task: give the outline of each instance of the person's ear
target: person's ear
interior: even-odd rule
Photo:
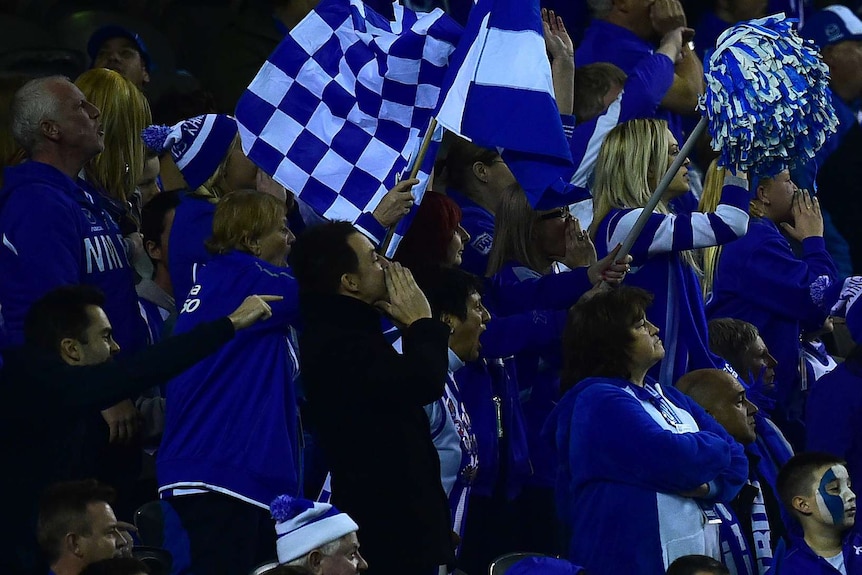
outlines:
[[[82,355],[80,347],[80,343],[77,339],[71,338],[63,338],[60,342],[59,347],[59,351],[62,359],[67,363],[72,364],[76,364],[81,361]]]
[[[800,496],[796,496],[791,499],[791,505],[793,509],[803,515],[807,516],[811,515],[813,511],[809,502],[807,498]]]
[[[157,245],[155,241],[151,240],[147,240],[144,245],[147,255],[152,259],[158,261],[162,261],[162,249],[160,245]]]
[[[448,326],[451,334],[453,334],[458,325],[458,321],[456,317],[451,314],[443,312],[440,317],[440,320]]]
[[[80,538],[78,534],[70,532],[66,534],[63,540],[63,545],[65,552],[73,555],[77,557],[82,558],[84,554],[80,545]]]
[[[60,132],[58,124],[55,122],[47,120],[40,121],[40,130],[42,134],[46,139],[50,140],[55,141],[59,140],[60,136]]]
[[[769,196],[769,192],[767,188],[759,183],[755,191],[755,197],[760,201],[762,205],[766,206],[770,205]]]
[[[310,570],[316,575],[320,575],[322,572],[322,562],[325,556],[323,554],[319,549],[315,549],[308,554],[307,564]]]
[[[258,239],[253,239],[248,236],[243,236],[240,242],[240,244],[246,252],[251,254],[255,256],[259,256],[261,252],[260,243]]]
[[[479,180],[484,183],[488,183],[489,180],[488,167],[486,164],[480,161],[477,161],[472,164],[471,170],[475,178]]]
[[[349,293],[357,293],[359,290],[359,283],[358,279],[357,274],[351,273],[346,273],[341,276],[340,282],[343,290]]]
[[[146,67],[144,67],[142,77],[142,84],[146,84],[150,82],[150,75]]]

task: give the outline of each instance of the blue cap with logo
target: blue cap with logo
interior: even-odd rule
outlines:
[[[152,64],[150,56],[145,44],[140,35],[124,27],[117,25],[106,25],[96,30],[91,36],[87,45],[87,52],[91,59],[94,63],[102,45],[108,40],[114,38],[124,38],[128,39],[134,43],[143,60],[147,70],[152,71]]]
[[[817,12],[807,19],[800,32],[801,37],[812,40],[820,50],[829,46],[846,41],[862,41],[862,22],[853,12],[850,8],[842,5],[833,5]]]

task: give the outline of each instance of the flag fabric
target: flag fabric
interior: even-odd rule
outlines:
[[[356,222],[363,214],[371,211],[411,166],[437,104],[445,74],[462,29],[440,10],[420,15],[394,3],[395,21],[389,21],[358,0],[323,0],[283,40],[257,74],[237,104],[236,115],[244,151],[251,160],[326,219]],[[421,184],[412,190],[419,204],[430,170],[419,174]],[[399,223],[389,253],[393,252],[399,237],[409,223],[409,215]]]
[[[538,0],[479,0],[471,12],[463,35],[451,63],[437,117],[439,123],[449,130],[485,148],[502,148],[503,156],[534,208],[557,207],[583,197],[586,191],[567,184],[574,170],[571,153],[554,96],[550,65],[546,53]]]

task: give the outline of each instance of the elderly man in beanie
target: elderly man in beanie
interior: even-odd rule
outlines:
[[[87,50],[92,62],[92,68],[107,68],[117,72],[141,89],[150,81],[151,59],[146,47],[139,34],[118,25],[108,25],[96,30],[88,41]]]
[[[368,565],[360,553],[357,535],[358,525],[346,514],[341,512],[331,505],[283,495],[275,499],[271,505],[271,511],[276,523],[278,561],[282,565],[304,568],[316,575],[355,575],[367,569]]]

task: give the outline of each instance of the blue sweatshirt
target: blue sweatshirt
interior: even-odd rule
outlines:
[[[797,258],[792,252],[789,242],[783,237],[774,223],[767,219],[757,218],[751,221],[748,232],[743,238],[724,247],[719,258],[714,280],[712,296],[707,303],[707,311],[710,318],[732,317],[754,324],[778,363],[775,369],[776,397],[780,405],[786,402],[792,391],[800,388],[801,380],[798,370],[800,354],[799,336],[803,329],[819,328],[825,320],[830,302],[822,301],[826,288],[837,280],[837,271],[821,237],[810,237],[802,241],[802,259]]]
[[[846,460],[851,478],[862,478],[862,428],[859,424],[862,413],[862,368],[857,360],[851,359],[844,362],[831,372],[825,375],[813,385],[808,396],[806,411],[807,450],[831,453]]]
[[[157,461],[159,490],[163,499],[172,496],[174,489],[202,489],[220,492],[264,508],[279,494],[299,494],[297,415],[293,381],[298,371],[297,357],[288,339],[289,325],[298,315],[297,284],[286,268],[275,267],[246,253],[232,252],[214,258],[198,272],[198,280],[182,307],[175,331],[182,333],[201,323],[229,314],[250,294],[282,295],[284,300],[271,302],[272,317],[240,332],[216,354],[199,363],[168,384],[165,431]]]
[[[0,349],[22,344],[25,315],[34,302],[56,287],[73,284],[88,284],[102,289],[106,298],[103,308],[112,325],[114,337],[124,353],[131,353],[146,346],[146,327],[139,311],[134,283],[134,273],[127,259],[119,228],[103,207],[101,195],[82,186],[84,182],[74,181],[55,168],[43,163],[30,161],[23,164],[7,168],[4,173],[5,184],[0,193],[0,269],[2,273],[0,284],[0,306],[5,324],[5,333],[0,340]]]
[[[169,238],[170,252],[168,267],[174,294],[178,302],[184,301],[194,283],[193,277],[195,269],[209,261],[212,256],[206,249],[205,243],[212,235],[212,225],[217,204],[207,199],[184,193],[176,210]]]
[[[776,559],[775,564],[779,567],[768,572],[773,575],[836,575],[841,572],[835,568],[824,558],[815,554],[802,537],[792,538],[792,542],[784,556]],[[862,575],[862,535],[856,528],[844,536],[843,547],[843,554],[845,570],[847,575]]]
[[[647,390],[622,379],[608,378],[587,378],[565,394],[548,420],[547,432],[553,433],[560,463],[557,484],[558,512],[572,531],[568,559],[581,565],[592,575],[618,575],[624,573],[643,575],[663,575],[670,562],[682,555],[719,553],[709,544],[716,541],[717,531],[705,522],[702,506],[709,509],[714,502],[730,502],[736,495],[748,477],[748,463],[742,446],[733,440],[718,423],[693,401],[670,386],[660,386],[648,380],[646,384],[665,398],[679,423],[673,425],[656,406],[655,398]],[[710,489],[706,500],[697,500],[676,494],[696,489],[706,483]]]
[[[745,234],[748,222],[748,205],[750,198],[745,180],[729,175],[725,180],[719,205],[714,213],[694,213],[682,215],[653,213],[631,249],[632,271],[626,276],[625,283],[642,288],[652,293],[655,299],[648,313],[650,321],[658,327],[666,352],[664,360],[650,371],[650,375],[666,386],[674,384],[684,374],[694,369],[709,368],[724,369],[725,362],[710,352],[708,344],[708,331],[699,281],[694,270],[681,259],[679,251],[725,244]],[[624,241],[643,209],[639,208],[612,209],[598,225],[595,235],[595,244],[598,257],[602,258],[613,248]]]
[[[541,436],[545,421],[559,397],[559,372],[562,366],[560,343],[561,331],[549,330],[547,334],[556,334],[555,339],[548,339],[544,345],[525,349],[515,354],[516,370],[520,387],[531,461],[534,472],[529,483],[541,486],[552,487],[555,477],[556,459],[552,445]],[[521,314],[535,309],[566,310],[591,288],[586,268],[577,268],[566,272],[543,275],[525,266],[512,262],[507,262],[500,271],[491,278],[487,299],[489,309],[502,316]]]

